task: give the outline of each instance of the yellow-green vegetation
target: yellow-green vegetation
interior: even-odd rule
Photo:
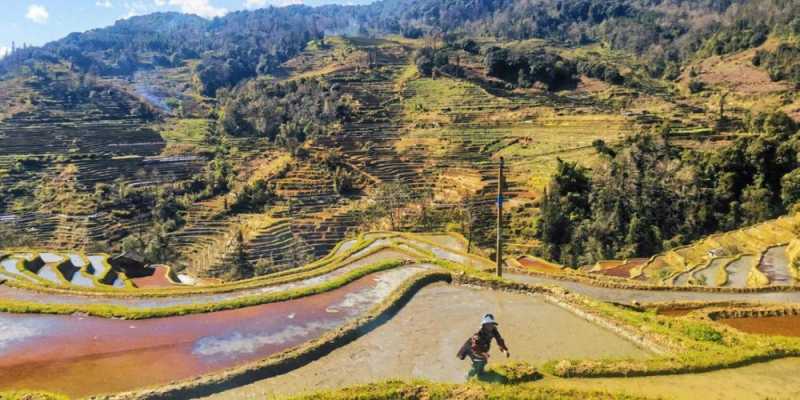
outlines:
[[[172,119],[166,122],[160,132],[161,136],[169,143],[200,144],[203,142],[210,127],[210,122],[208,119],[196,118],[186,118],[182,119]]]
[[[786,250],[789,263],[789,270],[792,275],[795,279],[800,279],[800,239],[795,238],[790,241],[788,245]]]
[[[370,400],[411,399],[427,399],[432,400],[443,399],[484,399],[569,400],[626,400],[643,399],[643,397],[633,396],[625,394],[594,391],[585,391],[544,388],[538,387],[534,384],[510,385],[491,384],[475,382],[464,384],[447,384],[422,381],[405,382],[399,381],[389,381],[358,386],[336,390],[315,392],[298,396],[285,397],[292,400],[343,400],[347,399]]]
[[[0,392],[0,400],[67,400],[68,397],[59,394],[44,392],[12,391],[14,392]]]

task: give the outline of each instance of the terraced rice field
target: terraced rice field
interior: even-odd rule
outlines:
[[[312,339],[345,323],[376,305],[410,277],[431,267],[420,265],[406,267],[367,276],[339,289],[315,296],[205,315],[174,317],[140,321],[125,321],[78,316],[26,316],[0,313],[0,331],[4,332],[0,341],[0,389],[36,389],[63,392],[74,397],[137,388],[190,377],[261,359]]]
[[[124,288],[130,286],[127,276],[120,270],[113,270],[106,255],[90,255],[86,257],[75,253],[57,253],[49,252],[33,253],[20,252],[7,254],[1,261],[3,269],[0,276],[10,280],[28,284],[39,284],[43,283],[51,286],[62,287],[76,286],[86,288]]]
[[[310,364],[284,375],[260,381],[209,397],[213,399],[268,398],[278,395],[398,378],[409,380],[421,378],[445,382],[464,382],[470,364],[455,357],[455,353],[469,334],[478,328],[479,316],[492,311],[500,323],[499,328],[512,353],[511,361],[526,361],[536,365],[549,359],[622,357],[631,358],[647,358],[650,354],[622,338],[554,305],[548,304],[541,297],[437,284],[423,289],[389,322],[355,341]],[[490,357],[491,363],[503,363],[508,361],[495,345]]]

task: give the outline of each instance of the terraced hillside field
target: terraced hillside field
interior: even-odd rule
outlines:
[[[493,352],[491,375],[500,380],[514,379],[516,371],[534,371],[532,365],[540,366],[545,378],[536,373],[521,379],[542,379],[546,387],[584,387],[586,382],[575,377],[614,374],[655,374],[721,366],[780,349],[782,355],[798,354],[797,340],[752,336],[704,319],[641,316],[652,315],[604,303],[554,287],[534,286],[497,278],[483,272],[494,267],[490,260],[465,253],[466,242],[459,236],[373,233],[340,243],[328,256],[308,265],[254,279],[219,285],[105,290],[83,287],[32,286],[9,281],[1,286],[0,321],[5,333],[0,349],[2,353],[0,390],[40,388],[76,396],[97,395],[101,398],[193,398],[214,393],[216,398],[297,393],[313,388],[332,388],[394,377],[463,383],[465,366],[452,354],[475,323],[473,319],[488,309],[494,312],[513,355],[510,361]],[[650,384],[629,386],[624,378],[601,380],[608,389],[650,394],[664,381],[691,382],[692,375],[657,378]],[[730,344],[708,345],[688,332],[709,329],[731,339]],[[737,375],[769,366],[744,367]],[[718,380],[726,373],[710,373],[707,379]],[[54,261],[55,254],[42,254],[39,258]],[[166,366],[141,369],[143,363]],[[791,377],[774,378],[791,385]],[[684,352],[687,345],[697,354]],[[443,296],[453,301],[441,303]],[[59,336],[47,334],[57,329]]]

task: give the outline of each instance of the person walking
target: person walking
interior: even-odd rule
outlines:
[[[502,352],[504,352],[510,358],[510,353],[498,329],[497,328],[498,324],[492,314],[485,314],[481,321],[481,326],[480,330],[467,340],[458,352],[458,358],[463,360],[468,356],[472,362],[472,366],[467,375],[467,379],[474,377],[480,378],[488,361],[492,338],[495,339]]]

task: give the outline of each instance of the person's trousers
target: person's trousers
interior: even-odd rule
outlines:
[[[473,357],[471,358],[472,366],[470,370],[467,375],[467,379],[474,377],[479,377],[484,373],[484,369],[487,363],[487,360],[482,358]]]

